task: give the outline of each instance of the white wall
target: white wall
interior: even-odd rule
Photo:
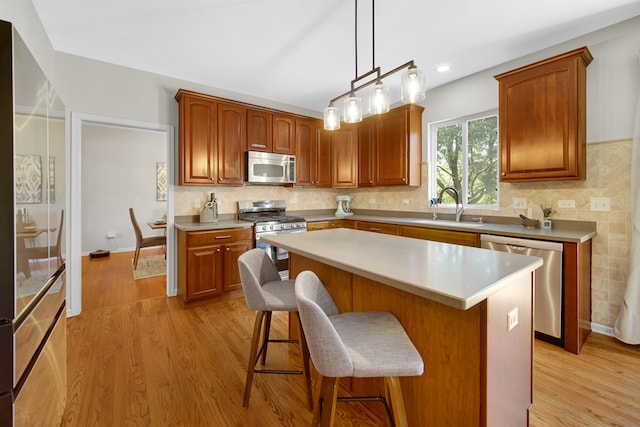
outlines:
[[[426,125],[430,123],[490,110],[498,107],[498,85],[493,76],[582,46],[588,46],[594,59],[587,69],[587,142],[594,142],[630,138],[632,135],[639,76],[638,56],[640,52],[640,16],[627,21],[498,66],[428,91],[423,116],[425,142],[427,134]],[[426,152],[422,155],[426,160]]]
[[[163,230],[152,230],[147,226],[147,222],[161,219],[166,212],[166,201],[156,201],[156,162],[166,162],[166,139],[164,133],[121,127],[90,124],[82,125],[82,255],[98,249],[107,249],[115,252],[135,249],[136,243],[135,236],[128,212],[129,207],[133,207],[144,236],[161,235]],[[106,239],[107,232],[116,233],[115,239]]]

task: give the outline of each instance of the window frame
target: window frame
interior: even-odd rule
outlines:
[[[500,206],[500,178],[499,180],[500,158],[499,117],[497,108],[487,111],[445,120],[429,123],[428,128],[429,158],[428,160],[430,165],[428,175],[429,183],[429,187],[428,191],[430,200],[439,196],[437,185],[437,129],[457,124],[462,124],[462,173],[463,187],[460,194],[462,207],[466,209],[499,210]],[[496,172],[496,203],[491,205],[467,204],[468,194],[468,122],[496,116],[496,135],[497,139]],[[452,202],[445,204],[439,204],[440,207],[456,207]]]

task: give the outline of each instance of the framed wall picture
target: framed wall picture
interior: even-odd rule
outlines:
[[[167,201],[167,162],[157,162],[156,167],[156,201]]]
[[[41,155],[15,154],[15,181],[16,203],[20,204],[37,203],[42,203],[42,170]]]

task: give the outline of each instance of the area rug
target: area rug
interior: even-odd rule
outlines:
[[[136,280],[153,277],[159,276],[166,275],[166,260],[164,255],[157,255],[155,256],[139,257],[137,269],[133,269],[133,264],[132,266],[134,278]]]

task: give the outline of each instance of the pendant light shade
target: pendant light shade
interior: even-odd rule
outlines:
[[[389,98],[389,87],[382,84],[382,82],[378,81],[370,88],[369,95],[369,114],[383,114],[389,111],[390,107]]]
[[[357,97],[353,94],[352,94],[344,100],[344,121],[347,123],[356,123],[362,121],[362,103],[361,99]]]
[[[329,106],[324,109],[324,130],[336,130],[340,129],[340,113],[338,108],[333,106],[331,103]]]
[[[402,103],[415,103],[425,99],[425,83],[424,72],[413,65],[402,73],[401,78],[401,87],[402,85],[401,99]]]

